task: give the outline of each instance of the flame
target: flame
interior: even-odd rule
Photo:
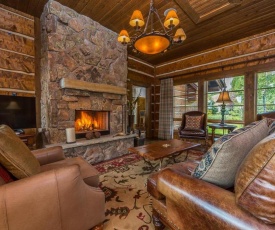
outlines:
[[[83,111],[81,111],[80,119],[79,117],[75,122],[75,127],[76,131],[83,130],[91,130],[96,127],[97,127],[97,121],[96,121],[87,113]]]

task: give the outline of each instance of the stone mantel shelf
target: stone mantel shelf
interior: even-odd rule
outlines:
[[[105,84],[101,84],[84,81],[74,79],[62,78],[60,82],[60,87],[63,89],[69,88],[71,89],[84,90],[93,92],[110,93],[115,94],[126,95],[127,91],[126,88],[116,86]]]
[[[129,134],[131,135],[119,136],[113,136],[109,135],[101,136],[100,138],[88,140],[84,139],[77,139],[75,143],[68,144],[66,143],[61,143],[46,145],[46,147],[60,146],[64,149],[74,148],[78,147],[82,147],[91,145],[98,144],[115,141],[125,139],[138,137],[137,136],[136,134]]]

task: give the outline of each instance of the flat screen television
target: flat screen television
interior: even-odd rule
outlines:
[[[36,128],[36,119],[35,98],[33,97],[9,96],[5,95],[0,95],[0,124],[5,124],[11,127],[12,129],[17,130],[25,129],[30,128]]]

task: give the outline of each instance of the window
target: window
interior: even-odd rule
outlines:
[[[221,120],[221,106],[216,104],[218,98],[222,88],[226,87],[226,89],[229,93],[231,99],[233,103],[226,106],[225,117],[225,123],[235,124],[240,128],[244,122],[244,76],[238,76],[229,78],[216,80],[208,82],[207,105],[207,110],[208,122],[213,123],[219,123]]]
[[[182,114],[189,111],[197,111],[198,109],[198,83],[191,83],[187,84],[174,86],[173,92],[174,108],[174,130],[177,130],[181,123],[182,119]]]
[[[273,111],[275,110],[275,71],[270,71],[272,72],[268,72],[258,73],[257,78],[257,114]]]

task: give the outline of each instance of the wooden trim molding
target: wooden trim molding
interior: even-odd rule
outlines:
[[[266,62],[272,62],[272,59],[275,55],[275,50],[274,46],[275,42],[275,29],[267,32],[260,34],[256,36],[252,36],[211,49],[204,52],[189,56],[170,62],[166,63],[156,66],[156,77],[160,79],[163,78],[173,77],[173,78],[181,75],[196,74],[199,72],[207,72],[205,73],[214,72],[220,72],[219,69],[229,66],[236,68],[241,68],[241,65],[248,65],[246,66],[258,65],[258,61],[264,60]]]
[[[0,88],[0,91],[10,92],[23,93],[28,94],[35,95],[35,91],[22,90],[18,89],[8,88]]]
[[[60,82],[60,87],[63,89],[69,88],[70,89],[87,90],[85,91],[98,92],[115,94],[126,95],[127,91],[127,89],[122,87],[115,86],[104,84],[93,83],[79,80],[64,78],[62,78]]]

